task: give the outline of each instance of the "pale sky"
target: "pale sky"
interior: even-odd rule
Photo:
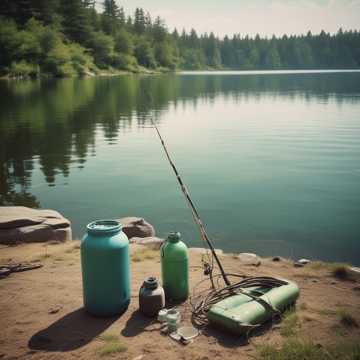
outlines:
[[[212,31],[219,36],[236,33],[254,35],[258,33],[263,36],[306,33],[309,29],[314,33],[318,33],[323,29],[327,32],[335,33],[340,27],[344,29],[360,29],[360,0],[116,0],[119,6],[123,6],[127,13],[133,14],[135,7],[141,7],[150,12],[154,18],[157,14],[165,20],[171,31],[175,26],[178,30],[195,28],[198,33],[208,32]]]

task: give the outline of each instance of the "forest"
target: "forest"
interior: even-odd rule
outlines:
[[[128,14],[113,0],[96,1],[92,0],[0,0],[0,76],[20,77],[55,76],[60,77],[96,74],[106,71],[115,73],[119,71],[139,72],[189,70],[247,70],[270,69],[351,69],[360,67],[360,34],[358,30],[344,31],[340,28],[335,35],[323,31],[319,34],[289,35],[265,38],[236,34],[219,38],[212,33],[198,34],[195,29],[185,30],[169,30],[163,19],[151,15],[142,8],[137,8],[134,14]]]

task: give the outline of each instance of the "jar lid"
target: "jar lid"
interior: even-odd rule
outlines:
[[[122,227],[122,224],[115,220],[99,220],[92,222],[87,225],[87,229],[88,233],[95,234],[104,234],[115,233],[121,231]]]

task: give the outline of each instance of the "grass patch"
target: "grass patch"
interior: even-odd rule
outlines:
[[[331,273],[335,278],[342,280],[349,280],[351,277],[351,275],[349,271],[349,266],[346,264],[332,264]]]
[[[159,252],[151,249],[145,249],[143,250],[139,250],[135,252],[131,255],[131,258],[133,262],[141,262],[145,260],[153,260],[159,257]]]
[[[351,278],[349,270],[350,265],[343,263],[328,263],[321,261],[315,261],[313,262],[312,262],[307,265],[310,269],[315,270],[325,270],[330,271],[331,275],[338,279],[343,280],[347,280]]]
[[[109,333],[107,335],[106,333],[104,334],[99,336],[99,338],[101,341],[108,342],[113,342],[118,341],[118,335]]]
[[[298,316],[294,310],[289,310],[285,312],[283,316],[280,330],[280,334],[285,337],[288,337],[296,335],[300,327],[299,317]]]
[[[335,346],[327,348],[307,340],[290,338],[286,340],[280,348],[273,345],[264,345],[257,347],[257,354],[256,358],[259,360],[358,360],[360,357],[360,345],[357,343],[338,344]]]
[[[358,328],[359,326],[358,322],[357,321],[354,317],[348,310],[344,309],[339,309],[337,312],[337,314],[340,320],[341,324],[348,328]]]
[[[107,333],[109,334],[104,334],[100,336],[99,335],[99,340],[103,341],[104,342],[102,346],[97,349],[97,354],[102,357],[102,356],[106,356],[114,354],[121,353],[127,351],[127,347],[119,341],[119,339],[118,335]]]
[[[127,347],[118,341],[114,342],[110,342],[106,343],[100,347],[97,351],[98,355],[101,356],[106,356],[114,354],[121,353],[127,351]]]

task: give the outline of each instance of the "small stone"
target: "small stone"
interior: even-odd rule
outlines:
[[[301,258],[303,259],[299,259],[297,262],[301,264],[305,265],[311,262],[309,259]]]
[[[139,360],[143,359],[145,355],[144,354],[140,354],[142,355],[137,356],[134,358],[132,359],[135,360]]]
[[[360,286],[356,286],[352,288],[354,289],[352,290],[360,292]]]
[[[261,261],[260,259],[256,254],[252,253],[239,253],[237,257],[243,265],[261,266]]]
[[[317,279],[313,279],[312,281],[313,283],[317,283],[319,281]]]
[[[351,276],[351,278],[359,280],[360,278],[360,267],[350,267],[348,270]]]
[[[304,264],[300,263],[296,261],[295,263],[294,261],[294,267],[299,267],[297,268],[304,267]]]
[[[331,283],[329,284],[333,285],[337,285],[337,282],[335,281],[331,281]]]
[[[59,312],[62,308],[61,306],[56,306],[58,307],[51,308],[48,313],[51,314],[55,314]]]
[[[277,262],[281,261],[281,258],[278,256],[276,256],[272,258],[272,261]]]

